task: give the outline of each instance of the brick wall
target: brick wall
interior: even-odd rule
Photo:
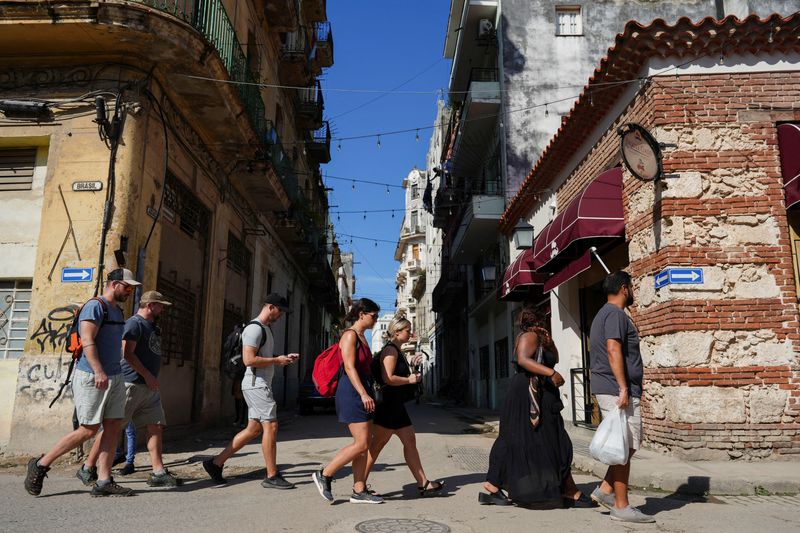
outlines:
[[[637,303],[630,311],[642,338],[646,385],[643,406],[645,437],[650,443],[692,458],[753,458],[800,453],[800,324],[790,237],[784,202],[776,129],[778,121],[800,120],[800,72],[664,76],[648,83],[557,192],[558,208],[563,209],[600,171],[620,163],[618,125],[636,121],[652,131],[659,141],[678,145],[664,152],[664,171],[679,176],[666,180],[666,187],[638,181],[625,171],[624,198],[630,262],[628,270],[635,279]],[[701,286],[671,286],[655,291],[653,276],[667,266],[704,266],[707,282]]]

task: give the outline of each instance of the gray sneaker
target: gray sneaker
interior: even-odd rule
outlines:
[[[81,468],[77,471],[75,476],[86,486],[92,486],[98,478],[97,471],[97,467],[90,467],[85,470],[85,466],[81,466]]]
[[[160,474],[151,473],[146,482],[148,486],[155,487],[176,487],[182,484],[182,481],[176,476],[165,469],[164,473]]]
[[[610,516],[612,520],[636,523],[653,523],[656,521],[654,517],[643,513],[638,509],[629,505],[628,507],[620,509],[616,508],[612,508],[610,512]]]
[[[133,496],[133,490],[119,485],[111,478],[109,482],[101,486],[95,483],[90,493],[92,497],[104,497],[109,496],[122,497]]]
[[[606,493],[601,490],[599,485],[593,491],[590,496],[592,500],[606,508],[610,510],[614,509],[615,503],[615,495],[612,493]]]
[[[384,499],[376,495],[372,494],[366,490],[360,492],[353,492],[350,497],[350,503],[361,504],[380,504],[384,503]]]
[[[289,482],[283,478],[279,473],[274,476],[270,477],[266,477],[260,484],[265,488],[288,489],[295,489],[295,485]]]
[[[322,468],[321,470],[314,472],[311,477],[321,496],[330,503],[333,503],[334,499],[331,490],[332,478],[324,475]]]

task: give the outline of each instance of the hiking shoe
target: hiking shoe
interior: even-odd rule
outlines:
[[[223,467],[217,466],[215,463],[214,464],[212,458],[202,462],[203,467],[210,477],[215,484],[224,484],[228,481],[222,476]]]
[[[50,469],[49,467],[39,466],[38,461],[42,456],[38,458],[32,458],[27,465],[27,471],[24,483],[25,488],[28,493],[37,497],[41,492],[44,478],[47,477],[47,473]]]
[[[91,486],[96,482],[98,478],[97,471],[97,467],[90,467],[86,469],[84,464],[76,473],[75,476],[86,486]]]
[[[117,470],[116,473],[122,476],[126,476],[131,474],[135,472],[135,467],[133,463],[125,463],[123,467]]]
[[[380,504],[384,503],[384,499],[376,495],[370,493],[366,490],[359,492],[353,491],[350,497],[350,503],[361,504]]]
[[[162,474],[151,473],[146,482],[148,486],[155,487],[175,487],[181,485],[182,481],[176,476],[165,469]]]
[[[112,477],[109,482],[101,486],[96,482],[91,491],[91,496],[94,497],[117,496],[129,496],[133,495],[133,490],[130,488],[123,487],[117,484]]]
[[[294,484],[289,482],[283,478],[280,474],[271,477],[267,477],[262,481],[261,485],[266,488],[289,489],[295,488]]]
[[[331,490],[332,478],[324,475],[322,469],[313,473],[311,477],[321,496],[331,504],[334,500]]]
[[[614,520],[635,523],[651,523],[655,522],[655,517],[645,514],[638,509],[629,505],[623,509],[613,508],[611,509],[610,514],[611,519]]]
[[[614,509],[615,503],[615,497],[614,493],[606,493],[601,490],[599,485],[593,491],[590,495],[590,498],[597,503],[610,510]]]

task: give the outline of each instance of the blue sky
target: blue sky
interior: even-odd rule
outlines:
[[[326,119],[331,121],[332,135],[346,137],[431,125],[435,119],[437,95],[433,94],[392,94],[339,92],[331,89],[390,90],[406,82],[400,91],[435,91],[447,87],[451,61],[442,57],[450,2],[446,0],[406,0],[402,1],[332,0],[327,5],[328,17],[332,24],[334,47],[334,65],[322,76]],[[363,179],[399,185],[414,165],[423,169],[431,130],[421,130],[417,142],[415,132],[381,137],[379,150],[376,138],[342,141],[341,150],[337,150],[337,141],[332,142],[332,162],[322,166],[323,175]],[[326,185],[334,189],[330,194],[332,222],[339,233],[396,241],[403,213],[366,213],[336,215],[337,211],[404,208],[404,193],[403,189],[376,186],[353,182],[327,178]],[[394,310],[396,261],[392,244],[360,239],[338,237],[342,250],[354,252],[356,262],[357,296],[373,298],[386,311]],[[382,97],[359,109],[354,109],[378,97]]]

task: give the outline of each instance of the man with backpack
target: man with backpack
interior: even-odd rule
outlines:
[[[225,461],[262,432],[262,449],[266,465],[266,476],[262,483],[264,488],[291,489],[295,486],[283,478],[277,470],[276,453],[276,439],[278,427],[275,401],[271,387],[275,366],[286,366],[299,360],[299,354],[273,356],[274,343],[272,333],[269,326],[280,318],[289,308],[286,298],[274,293],[267,295],[260,314],[241,331],[241,360],[247,368],[242,383],[242,392],[248,408],[248,425],[234,437],[230,444],[221,452],[212,458],[203,462],[203,467],[216,484],[227,483],[222,474]],[[239,360],[235,353],[233,360]],[[226,341],[226,346],[232,342]]]
[[[106,287],[101,297],[92,298],[82,306],[78,318],[81,351],[72,380],[73,398],[80,427],[60,439],[50,451],[37,459],[33,458],[29,461],[24,485],[28,494],[37,495],[41,493],[44,478],[54,461],[94,436],[102,423],[105,429],[100,436],[98,468],[98,478],[91,491],[91,496],[129,496],[133,490],[117,485],[111,476],[111,465],[116,447],[125,407],[125,390],[120,363],[120,355],[124,324],[124,317],[118,303],[125,302],[139,283],[130,270],[119,268],[108,273]]]
[[[123,358],[121,365],[124,380],[125,394],[125,405],[123,425],[133,422],[136,426],[147,425],[148,441],[147,446],[150,453],[153,470],[146,483],[153,487],[176,487],[181,481],[164,467],[162,457],[163,428],[166,422],[159,390],[158,374],[161,366],[161,335],[157,322],[165,307],[172,305],[159,291],[147,291],[141,296],[138,312],[126,321],[122,340]],[[84,465],[75,474],[85,485],[90,485],[97,477],[96,465],[100,450],[100,440],[97,439]]]

